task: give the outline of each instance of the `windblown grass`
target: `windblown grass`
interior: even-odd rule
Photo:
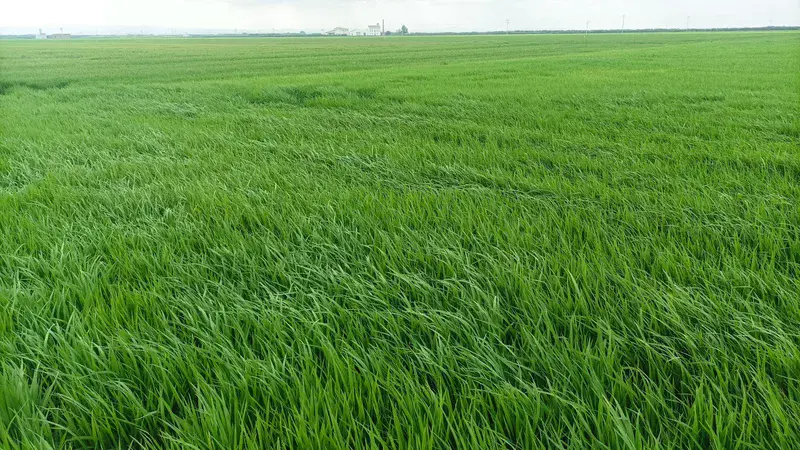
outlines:
[[[800,75],[800,33],[759,33],[344,39],[121,40],[52,42],[0,41],[0,448],[320,448],[725,448],[800,448]]]

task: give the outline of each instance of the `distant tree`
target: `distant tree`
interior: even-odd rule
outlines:
[[[388,29],[385,33],[385,35],[389,36],[393,34],[393,32],[389,30]]]
[[[409,34],[408,33],[408,29],[404,23],[401,27],[400,32],[400,34],[405,35]]]

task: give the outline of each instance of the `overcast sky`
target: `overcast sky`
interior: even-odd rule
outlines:
[[[120,31],[132,28],[169,30],[208,29],[250,31],[293,30],[319,31],[339,26],[362,28],[385,19],[387,29],[394,29],[405,23],[411,31],[479,31],[504,29],[508,18],[512,29],[583,29],[589,20],[592,29],[620,28],[623,13],[626,17],[626,28],[684,28],[689,15],[691,27],[727,27],[781,25],[800,25],[800,0],[0,0],[0,32],[32,32],[44,27],[46,32],[56,32],[62,26],[65,32],[78,33]]]

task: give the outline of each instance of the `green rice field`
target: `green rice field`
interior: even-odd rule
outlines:
[[[798,449],[800,438],[800,32],[729,32],[356,38],[305,38],[0,40],[0,449]]]

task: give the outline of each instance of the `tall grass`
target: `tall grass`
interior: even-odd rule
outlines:
[[[754,33],[345,39],[118,40],[54,42],[0,41],[0,448],[184,448],[207,449],[314,448],[663,448],[800,448],[800,91],[798,33]]]

